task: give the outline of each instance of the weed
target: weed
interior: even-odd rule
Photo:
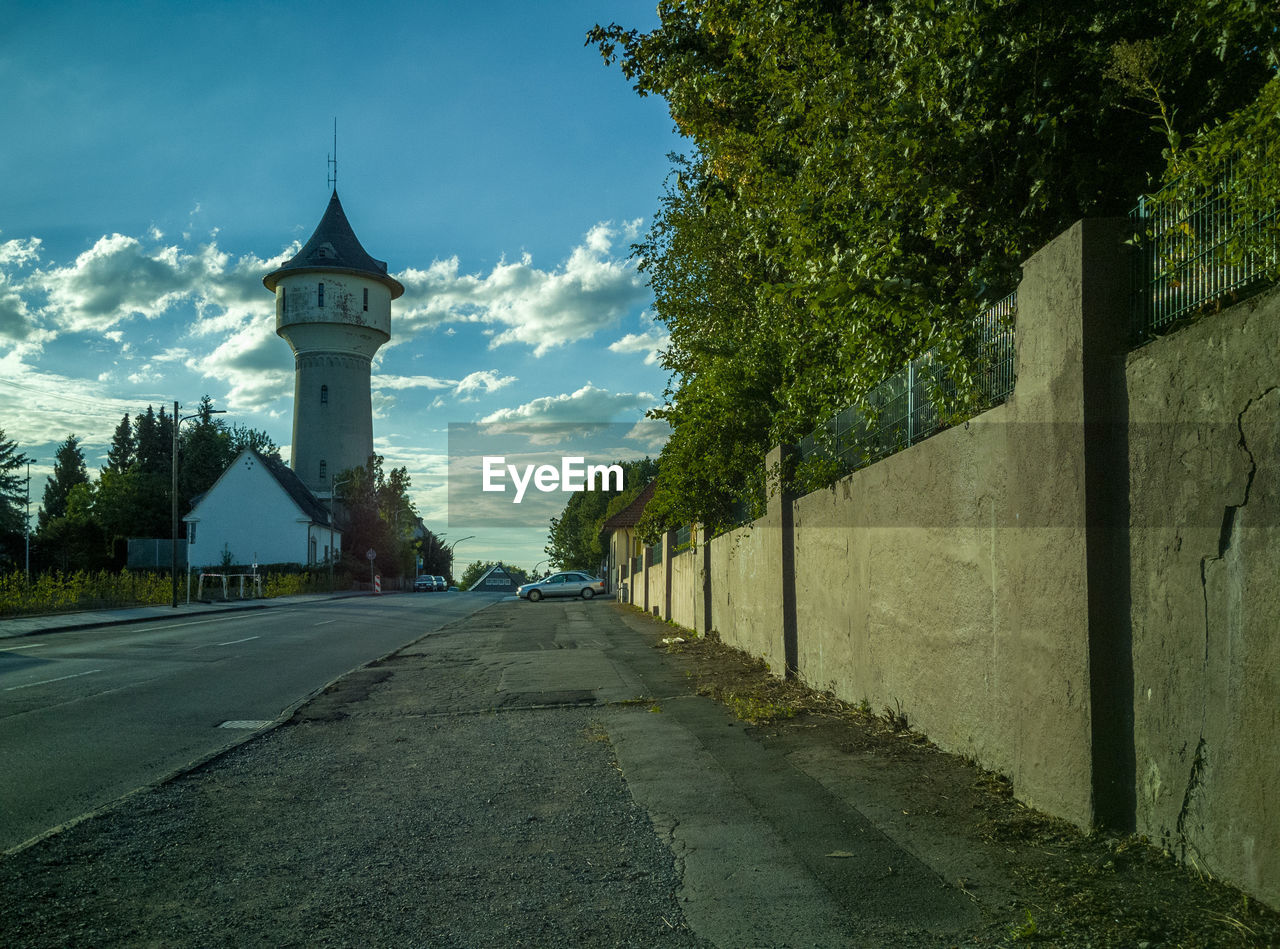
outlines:
[[[651,713],[661,713],[662,711],[661,705],[656,702],[650,706],[649,711]]]
[[[782,719],[794,718],[795,709],[791,706],[747,695],[731,694],[725,695],[725,701],[738,719],[754,725],[765,724]]]
[[[1026,909],[1026,922],[1022,924],[1011,927],[1009,932],[1010,938],[1016,941],[1028,940],[1027,941],[1036,939],[1038,935],[1038,927],[1034,919],[1030,909]]]
[[[892,708],[887,705],[884,708],[884,717],[888,725],[895,731],[905,731],[909,730],[909,723],[907,714],[903,710],[900,700],[894,699],[896,709]]]

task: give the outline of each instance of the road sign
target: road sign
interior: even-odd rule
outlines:
[[[376,551],[371,547],[366,553],[366,558],[371,561],[376,560]]]

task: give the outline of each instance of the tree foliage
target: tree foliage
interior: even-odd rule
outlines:
[[[18,471],[28,464],[30,458],[18,450],[15,442],[5,437],[4,431],[0,428],[0,563],[17,561],[18,548],[24,533],[26,514],[27,486],[25,472],[19,476]]]
[[[338,474],[333,484],[341,484],[339,526],[343,531],[343,567],[355,576],[367,576],[371,569],[365,553],[372,549],[376,555],[373,571],[386,576],[404,576],[412,574],[416,566],[415,529],[420,522],[409,494],[411,480],[404,466],[384,473],[382,456],[373,454],[364,466],[348,469]]]
[[[657,473],[657,462],[647,457],[641,461],[615,462],[623,468],[624,491],[610,490],[579,491],[572,494],[560,515],[552,518],[548,542],[544,550],[557,569],[574,569],[595,573],[599,568],[604,555],[600,534],[605,519],[620,508],[609,509],[613,503],[622,493],[628,497],[628,503]]]
[[[659,27],[645,34],[614,24],[588,34],[608,62],[617,62],[640,94],[664,97],[692,152],[677,159],[650,233],[637,249],[672,341],[663,359],[672,376],[662,416],[674,425],[653,510],[667,523],[694,520],[723,525],[735,504],[761,497],[760,460],[769,444],[795,440],[843,404],[857,403],[886,375],[929,347],[940,347],[965,395],[971,374],[962,345],[969,319],[1015,288],[1022,260],[1080,216],[1124,214],[1161,168],[1168,139],[1113,71],[1118,44],[1155,42],[1163,61],[1179,63],[1160,77],[1163,101],[1181,126],[1193,130],[1248,104],[1268,77],[1264,56],[1247,51],[1273,36],[1272,16],[1230,17],[1210,30],[1224,0],[1100,0],[1062,5],[1043,0],[867,0],[662,0]]]
[[[58,450],[53,474],[46,487],[32,557],[39,568],[55,566],[63,570],[94,569],[122,565],[125,537],[168,537],[172,529],[171,512],[174,419],[165,408],[148,407],[132,417],[126,413],[114,430],[105,465],[94,480],[89,479],[79,438],[71,434]],[[180,517],[188,513],[195,498],[207,491],[245,447],[280,460],[278,448],[266,433],[237,424],[229,427],[214,411],[211,398],[204,396],[192,418],[180,428],[178,447],[178,493]]]

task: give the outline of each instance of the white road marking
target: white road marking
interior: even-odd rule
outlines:
[[[260,638],[260,636],[252,636],[241,639],[214,644],[216,646],[226,646],[251,641]]]
[[[146,629],[156,631],[186,628],[198,625],[204,625],[217,622],[219,620],[207,619],[205,620],[196,620],[189,622],[161,627],[154,627],[148,626]]]
[[[78,677],[96,673],[102,670],[92,670],[83,672],[27,684],[5,688],[5,691],[13,691]]]
[[[0,651],[8,651],[35,648],[47,645],[43,643],[32,643],[32,644],[13,646],[0,646]]]
[[[336,618],[331,620],[325,621],[318,623],[312,625],[317,626],[315,627],[326,625],[337,622]]]

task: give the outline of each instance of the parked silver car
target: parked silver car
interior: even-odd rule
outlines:
[[[435,577],[430,575],[419,575],[414,582],[414,592],[431,592],[435,589],[436,585]]]
[[[584,599],[589,599],[598,594],[606,593],[606,585],[604,580],[592,577],[582,572],[569,571],[551,575],[542,580],[522,585],[516,591],[518,596],[536,602],[544,597],[563,596],[569,597],[580,596]]]

